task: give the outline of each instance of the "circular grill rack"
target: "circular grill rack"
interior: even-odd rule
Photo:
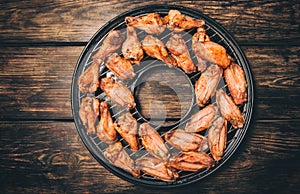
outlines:
[[[95,159],[102,165],[115,175],[130,182],[146,186],[164,188],[181,186],[201,180],[214,172],[228,160],[240,145],[247,131],[251,120],[254,95],[252,77],[250,67],[246,58],[239,46],[229,33],[219,24],[212,19],[198,11],[184,7],[169,5],[152,5],[150,6],[140,7],[124,13],[111,20],[105,25],[93,36],[84,49],[80,56],[75,69],[73,77],[71,97],[73,116],[77,130],[83,142]],[[126,35],[126,24],[124,20],[126,16],[139,16],[154,12],[164,16],[172,9],[176,9],[183,14],[197,19],[201,19],[205,21],[204,27],[211,40],[223,46],[236,63],[240,65],[245,73],[248,97],[247,102],[239,106],[240,109],[245,119],[245,123],[243,128],[237,130],[228,124],[227,143],[222,159],[212,168],[195,172],[189,172],[179,171],[179,178],[173,182],[166,182],[142,173],[140,178],[133,177],[131,174],[113,165],[103,156],[103,152],[107,149],[108,145],[100,140],[96,135],[87,135],[86,130],[79,116],[79,111],[81,99],[87,96],[95,97],[101,101],[108,101],[113,120],[127,111],[127,110],[116,105],[99,89],[94,93],[83,94],[79,90],[77,83],[79,77],[93,62],[92,57],[97,51],[108,33],[112,30],[120,30],[122,34]],[[183,126],[188,122],[191,115],[201,109],[197,104],[194,95],[189,110],[181,119],[171,125],[166,126],[154,125],[141,115],[137,107],[129,112],[137,119],[138,123],[148,122],[163,137],[166,132],[180,128],[184,128]],[[134,94],[137,84],[137,79],[151,67],[160,66],[166,66],[163,62],[151,58],[146,55],[141,62],[140,66],[134,65],[136,76],[133,80],[120,81],[128,87]],[[134,159],[149,155],[142,146],[138,151],[133,152],[123,138],[119,137],[119,140],[123,145],[129,155]],[[195,28],[181,33],[185,41],[190,53],[194,64],[197,64],[197,59],[191,49],[191,39],[196,30]],[[201,75],[200,71],[194,73],[186,74],[193,89],[194,85]],[[107,68],[103,62],[100,67],[99,78],[100,79],[112,73]],[[169,38],[172,32],[167,29],[157,37],[165,43]],[[230,96],[227,86],[222,78],[217,88],[222,88]],[[142,40],[147,34],[140,30],[136,29],[139,39]],[[200,134],[207,136],[207,130]],[[215,104],[213,97],[210,103]],[[170,151],[173,149],[169,144]],[[116,52],[121,53],[120,49]],[[183,71],[179,68],[178,71]]]

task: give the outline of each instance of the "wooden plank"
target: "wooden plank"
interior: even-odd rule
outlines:
[[[30,43],[53,42],[87,42],[98,29],[111,19],[124,12],[137,7],[146,5],[157,4],[157,1],[151,0],[145,2],[141,0],[133,2],[125,1],[120,2],[115,0],[109,1],[99,1],[95,2],[91,1],[76,1],[68,2],[59,0],[55,1],[43,2],[35,0],[30,2],[12,1],[2,1],[0,4],[1,13],[0,14],[0,40],[2,44],[7,43]],[[300,5],[298,1],[278,1],[274,2],[266,1],[229,1],[224,0],[220,1],[175,1],[163,0],[158,3],[184,6],[198,10],[214,19],[228,29],[238,41],[244,44],[278,43],[279,44],[299,44],[300,35],[299,32],[299,24],[300,18],[299,13]]]
[[[136,186],[115,176],[97,163],[84,146],[72,122],[1,122],[0,127],[1,132],[0,145],[0,151],[1,155],[0,162],[1,171],[0,182],[1,191],[7,193],[37,193],[82,193],[86,192],[109,193],[169,193],[169,190],[158,190]],[[284,193],[289,193],[293,191],[299,191],[300,169],[299,162],[300,134],[298,128],[300,120],[260,120],[253,123],[240,147],[233,157],[213,175],[206,179],[186,187],[172,190],[172,193],[192,192],[200,188],[201,192],[221,191],[242,193],[249,191],[256,193],[271,193],[279,190]]]
[[[0,100],[2,105],[0,108],[0,116],[1,120],[10,119],[72,119],[70,99],[70,91],[73,72],[77,61],[83,47],[16,47],[0,48],[0,54],[1,58],[0,67],[1,72],[0,79]],[[299,118],[299,104],[295,103],[299,98],[299,90],[300,86],[299,77],[299,47],[244,47],[243,48],[252,68],[255,82],[255,101],[257,112],[256,117],[260,119],[265,118]]]

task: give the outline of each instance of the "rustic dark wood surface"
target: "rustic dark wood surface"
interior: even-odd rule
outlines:
[[[255,81],[255,108],[252,122],[245,139],[237,151],[223,167],[206,179],[182,188],[157,190],[134,185],[115,176],[99,164],[86,149],[79,136],[75,127],[71,111],[70,92],[73,73],[78,58],[86,43],[101,26],[120,13],[139,6],[153,4],[158,1],[113,1],[70,1],[0,1],[0,71],[0,128],[1,132],[0,141],[0,187],[1,193],[187,193],[285,193],[300,192],[300,105],[299,101],[300,75],[300,3],[296,1],[176,1],[163,0],[159,3],[181,5],[198,10],[211,17],[224,26],[234,37],[242,48],[250,63]]]

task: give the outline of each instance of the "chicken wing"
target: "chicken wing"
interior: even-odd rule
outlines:
[[[135,77],[134,69],[133,68],[131,62],[123,58],[116,53],[113,53],[113,54],[109,56],[106,62],[106,65],[108,69],[109,69],[121,80],[131,79]]]
[[[182,68],[185,72],[186,73],[191,73],[195,71],[196,71],[196,67],[193,62],[191,58],[187,47],[185,41],[182,39],[182,35],[180,34],[172,34],[170,38],[166,44],[166,46],[171,53],[171,56],[176,60],[177,64],[178,67]]]
[[[177,10],[171,10],[167,13],[169,14],[163,18],[163,20],[169,30],[171,30],[175,32],[180,32],[184,30],[187,30],[192,28],[199,27],[203,26],[205,24],[204,20],[198,20],[185,15],[181,14],[181,12]]]
[[[135,166],[134,162],[130,157],[126,151],[127,150],[124,150],[121,143],[120,142],[116,142],[116,143],[109,145],[109,147],[103,153],[106,159],[108,160],[114,165],[130,173],[135,177],[140,177],[140,170],[136,169]]]
[[[179,150],[186,151],[205,151],[208,149],[208,145],[207,138],[199,134],[189,132],[179,129],[176,130],[170,131],[165,134],[165,140],[172,146]]]
[[[163,161],[165,161],[168,159],[169,155],[169,150],[162,138],[157,131],[153,128],[147,123],[144,123],[140,125],[139,131],[139,135],[141,138],[141,140],[142,144],[147,151],[153,156]]]
[[[231,123],[234,128],[242,128],[245,122],[245,120],[241,112],[237,106],[229,96],[221,89],[219,89],[216,93],[216,102],[219,108],[221,113],[225,118],[225,119]]]
[[[188,123],[186,124],[185,129],[186,132],[200,132],[208,128],[210,125],[213,119],[215,113],[215,109],[214,105],[210,104],[193,115],[191,117]]]
[[[198,70],[202,72],[206,69],[206,62],[208,62],[216,64],[223,68],[225,68],[230,64],[231,58],[226,52],[226,49],[222,46],[212,41],[211,41],[204,28],[200,27],[201,28],[198,28],[196,33],[193,35],[192,40],[192,49],[194,52],[198,61]]]
[[[133,151],[137,151],[139,147],[137,136],[137,132],[138,126],[136,119],[132,117],[133,116],[129,113],[126,113],[122,115],[116,120],[114,124],[115,128],[118,132],[125,140],[130,146]]]
[[[132,26],[138,28],[138,29],[143,30],[149,34],[160,34],[165,30],[165,26],[163,22],[163,20],[158,13],[149,13],[148,15],[138,16],[137,17],[129,16],[125,18],[125,22],[127,23],[127,26]]]
[[[247,85],[245,77],[245,74],[242,68],[237,64],[233,62],[232,61],[231,65],[224,70],[224,77],[227,84],[232,97],[234,102],[238,105],[242,104],[247,101],[247,93],[246,88],[247,90]]]
[[[92,93],[96,91],[99,86],[99,64],[95,63],[92,63],[80,76],[78,80],[78,82],[79,90],[84,93]]]
[[[95,123],[99,115],[99,103],[98,99],[91,97],[86,97],[82,99],[82,100],[79,111],[79,115],[81,119],[83,124],[87,129],[87,134],[96,134]]]
[[[223,73],[223,69],[217,65],[213,64],[211,64],[204,73],[202,73],[200,77],[197,81],[195,85],[195,92],[198,105],[201,107],[205,106],[205,104],[207,104],[209,100],[215,93],[215,92]]]
[[[124,42],[122,46],[122,53],[125,59],[129,60],[132,64],[136,64],[139,65],[144,56],[144,53],[140,42],[138,38],[135,30],[134,27],[128,26],[127,27],[127,38]]]
[[[170,158],[170,160],[167,165],[174,168],[179,170],[195,172],[204,169],[208,169],[214,166],[215,164],[214,160],[207,154],[203,152],[196,152],[193,151],[189,152],[182,152],[177,155],[174,157]]]
[[[144,157],[136,160],[136,164],[137,168],[144,172],[144,173],[159,179],[170,182],[175,181],[179,176],[176,170],[172,169],[173,168],[168,167],[159,159],[151,157]]]
[[[135,108],[136,105],[134,101],[134,98],[130,90],[124,85],[118,82],[111,77],[105,77],[107,78],[102,78],[100,84],[101,89],[104,91],[107,96],[111,98],[112,101],[121,106],[128,109],[132,109]]]
[[[210,154],[211,153],[213,158],[217,161],[219,161],[222,157],[224,153],[225,147],[226,149],[227,133],[227,122],[224,118],[224,117],[219,114],[216,114],[214,120],[208,130],[208,142],[210,150]]]
[[[113,123],[108,107],[108,103],[105,101],[104,101],[100,103],[100,120],[97,127],[97,135],[100,140],[106,142],[107,144],[111,144],[116,141],[117,137],[116,136],[116,131],[114,127]]]
[[[158,59],[166,63],[169,67],[176,66],[177,66],[177,62],[176,61],[173,57],[169,55],[165,47],[163,42],[157,38],[151,35],[147,35],[143,40],[142,42],[142,46],[147,55],[151,56],[150,57]]]

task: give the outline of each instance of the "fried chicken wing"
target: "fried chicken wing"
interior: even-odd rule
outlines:
[[[166,46],[171,53],[171,56],[176,60],[177,64],[177,66],[181,68],[187,73],[191,73],[195,71],[196,71],[196,67],[193,62],[191,58],[187,47],[185,42],[182,38],[182,35],[180,34],[172,34],[170,38],[166,44]]]
[[[114,165],[130,173],[135,177],[140,177],[140,172],[139,170],[135,168],[135,164],[126,151],[127,150],[124,150],[121,143],[120,142],[116,142],[116,143],[109,145],[109,147],[103,153],[106,159],[108,160]]]
[[[203,169],[208,169],[214,166],[215,164],[214,160],[207,154],[203,152],[198,152],[193,151],[189,152],[182,152],[177,155],[174,157],[170,158],[170,161],[168,162],[168,166],[172,167],[179,170],[187,171],[196,172]]]
[[[204,20],[198,20],[185,15],[181,14],[181,12],[177,10],[171,10],[167,13],[169,14],[163,18],[164,23],[166,24],[167,28],[175,32],[180,32],[184,30],[187,30],[192,28],[199,27],[203,26],[205,24]]]
[[[216,110],[215,109],[214,105],[210,104],[193,115],[191,117],[188,123],[186,124],[185,129],[186,132],[200,132],[208,128],[210,125],[212,121]]]
[[[97,135],[100,140],[110,144],[116,141],[117,139],[116,135],[116,131],[114,127],[112,119],[108,108],[108,103],[105,101],[104,101],[100,103],[100,120],[97,127]]]
[[[108,69],[109,69],[121,80],[131,79],[135,77],[134,69],[133,68],[131,62],[123,58],[116,53],[113,53],[113,54],[109,56],[106,62],[106,65]]]
[[[245,77],[245,74],[242,68],[237,64],[233,62],[232,61],[231,65],[224,70],[224,77],[227,84],[232,97],[234,102],[238,105],[242,104],[247,101],[247,93],[246,88],[247,90],[247,85]]]
[[[86,97],[82,99],[82,100],[79,111],[79,115],[81,119],[83,124],[87,129],[87,134],[96,134],[95,123],[99,115],[99,103],[98,99],[91,97]]]
[[[103,41],[102,45],[101,45],[96,53],[96,54],[93,55],[93,61],[97,63],[97,64],[101,64],[104,59],[110,54],[114,52],[119,49],[119,48],[122,44],[125,38],[124,37],[119,30],[113,30],[111,31],[110,31]]]
[[[141,30],[143,30],[149,34],[160,34],[165,30],[165,26],[161,17],[158,13],[150,13],[147,15],[145,15],[137,17],[129,16],[125,18],[125,22],[127,23],[127,26],[132,26],[137,28]]]
[[[105,92],[106,95],[110,97],[112,101],[121,106],[128,109],[133,109],[136,105],[134,101],[134,98],[131,92],[126,86],[119,82],[115,80],[111,77],[105,77],[107,78],[102,78],[100,84],[101,89]]]
[[[208,142],[210,150],[210,154],[211,153],[213,158],[217,161],[219,161],[222,157],[224,153],[225,147],[226,149],[227,133],[227,122],[224,117],[219,114],[216,114],[214,118],[214,120],[208,130]]]
[[[150,57],[158,59],[166,63],[169,67],[176,66],[177,66],[177,63],[175,59],[171,56],[168,53],[163,42],[157,38],[151,35],[147,35],[143,40],[142,42],[142,46],[147,55],[151,56]]]
[[[204,151],[208,149],[208,145],[207,138],[199,134],[189,132],[179,129],[176,130],[170,131],[165,134],[165,140],[172,146],[179,150],[186,151]]]
[[[221,78],[223,73],[223,69],[217,65],[213,64],[211,64],[204,73],[202,73],[200,77],[197,81],[195,85],[195,92],[198,105],[201,107],[205,106],[205,104],[207,104],[209,100],[215,93],[217,87]]]
[[[133,151],[137,151],[139,147],[137,136],[137,132],[138,126],[136,119],[129,113],[124,113],[126,114],[121,115],[115,122],[114,124],[115,128],[118,132],[125,140],[130,146],[130,147]]]
[[[144,53],[142,47],[135,30],[134,27],[128,26],[127,27],[127,37],[122,46],[122,53],[125,59],[129,60],[132,64],[136,64],[139,65],[144,56]]]
[[[136,160],[136,164],[138,169],[142,170],[144,173],[159,179],[170,182],[171,181],[175,181],[179,176],[177,172],[173,169],[169,167],[168,167],[160,160],[156,158],[150,157],[143,157],[145,158],[140,158]]]
[[[230,97],[221,89],[219,89],[216,93],[216,102],[219,108],[221,113],[225,118],[225,119],[231,123],[234,128],[242,128],[245,122],[245,120],[241,112],[237,106],[233,101],[231,97]]]
[[[169,155],[169,150],[162,138],[157,131],[153,128],[147,123],[144,123],[140,125],[139,131],[139,135],[141,138],[141,140],[142,144],[147,151],[153,156],[163,161],[165,161],[168,159]]]
[[[79,90],[84,93],[92,93],[96,91],[99,86],[99,64],[95,63],[92,63],[80,76],[78,80],[78,82]]]
[[[193,35],[192,40],[192,49],[194,52],[198,61],[198,70],[202,72],[206,69],[206,62],[208,62],[216,64],[223,68],[225,68],[230,64],[231,58],[226,52],[226,49],[222,46],[212,41],[211,41],[204,28],[200,27],[201,28],[198,28],[196,33]]]

